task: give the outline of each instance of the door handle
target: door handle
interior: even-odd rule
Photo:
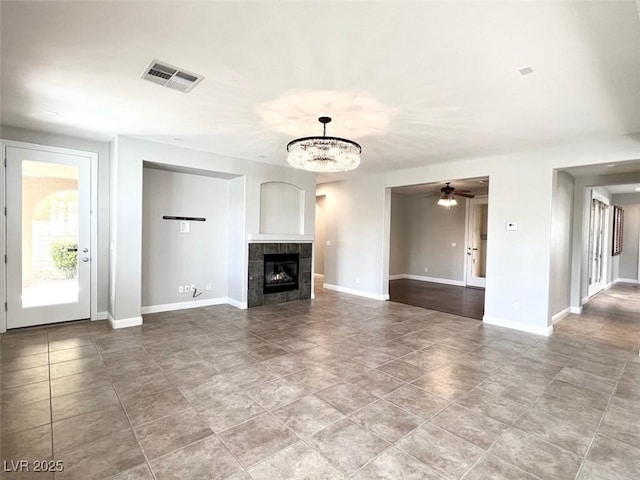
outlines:
[[[85,257],[81,260],[84,262],[88,262],[90,259],[87,257]]]

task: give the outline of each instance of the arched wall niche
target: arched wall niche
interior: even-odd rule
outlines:
[[[266,182],[261,184],[260,201],[260,234],[304,234],[304,190],[297,186],[286,182]]]

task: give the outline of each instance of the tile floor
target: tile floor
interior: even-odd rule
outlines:
[[[65,470],[55,474],[55,479],[343,479],[607,479],[640,479],[640,293],[637,287],[615,287],[592,301],[582,316],[569,316],[556,325],[556,333],[548,338],[487,326],[473,320],[394,303],[373,301],[331,292],[319,292],[317,299],[242,311],[221,306],[145,316],[144,327],[112,331],[105,322],[82,323],[7,333],[1,343],[1,419],[3,471],[12,468],[11,460],[62,460]],[[54,478],[53,473],[2,473],[2,479]]]

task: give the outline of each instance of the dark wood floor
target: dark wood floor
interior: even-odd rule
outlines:
[[[390,280],[389,285],[390,300],[396,302],[482,320],[484,309],[484,301],[485,293],[484,289],[469,288],[408,279]]]

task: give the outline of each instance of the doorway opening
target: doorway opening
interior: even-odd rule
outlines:
[[[488,203],[489,177],[482,177],[391,188],[390,220],[389,289],[390,300],[452,314],[474,318],[481,320],[484,313],[484,289],[486,278],[486,255],[488,239]]]

